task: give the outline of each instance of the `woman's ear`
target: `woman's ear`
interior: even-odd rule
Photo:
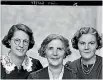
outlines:
[[[11,46],[11,40],[8,40],[9,46]]]
[[[97,50],[99,46],[98,45],[97,43],[96,50]]]
[[[44,58],[47,58],[46,53],[46,47],[44,50]]]
[[[47,57],[45,53],[44,58],[48,58]]]
[[[66,54],[65,52],[63,59],[67,58],[66,57]]]
[[[99,46],[97,41],[96,44],[96,50],[98,50]]]

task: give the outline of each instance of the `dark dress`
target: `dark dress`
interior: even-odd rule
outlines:
[[[81,58],[78,59],[72,62],[68,62],[64,65],[67,66],[65,67],[72,68],[77,75],[77,78],[80,79],[102,79],[102,66],[103,68],[102,61],[102,57],[101,57],[97,55],[96,56],[96,61],[90,73],[89,74],[85,74],[83,71],[83,69],[81,65]]]
[[[30,73],[30,72],[35,71],[36,71],[43,68],[39,60],[29,57],[28,57],[27,61],[26,59],[24,63],[20,68],[19,70],[16,66],[13,65],[13,64],[10,60],[8,56],[6,56],[2,58],[1,63],[1,79],[26,79]]]
[[[27,78],[30,79],[49,79],[48,67],[46,67],[38,71],[30,73],[29,77]],[[62,80],[63,79],[76,79],[76,75],[72,72],[72,70],[65,67],[64,68],[64,72]]]

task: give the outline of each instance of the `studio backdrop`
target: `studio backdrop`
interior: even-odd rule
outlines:
[[[76,31],[82,27],[91,27],[96,28],[99,33],[101,34],[102,30],[102,13],[101,6],[48,6],[26,5],[2,5],[1,8],[1,41],[7,33],[11,26],[20,23],[22,23],[28,26],[32,29],[35,42],[35,43],[34,47],[27,52],[27,56],[28,55],[40,60],[40,62],[44,65],[42,66],[47,66],[47,61],[46,59],[39,56],[38,49],[39,49],[42,42],[49,34],[60,34],[67,38],[68,38],[70,44],[70,48],[72,52],[73,53],[64,60],[64,65],[66,61],[72,61],[80,57],[79,52],[77,50],[73,49],[71,43],[71,39],[74,35]],[[6,54],[9,50],[10,49],[6,48],[1,42],[1,55]],[[99,51],[97,51],[97,54],[102,56],[101,52]]]

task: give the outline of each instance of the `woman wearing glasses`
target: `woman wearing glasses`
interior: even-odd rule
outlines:
[[[69,67],[73,68],[75,72],[76,72],[79,79],[102,79],[102,67],[103,69],[102,61],[102,57],[101,57],[97,55],[96,54],[96,50],[100,50],[98,49],[102,48],[102,39],[96,30],[96,29],[89,27],[84,27],[79,30],[77,32],[72,39],[72,44],[73,48],[77,49],[78,50],[79,50],[81,57],[73,62],[69,64],[68,62],[66,65],[68,67]]]
[[[2,41],[3,44],[8,48],[10,48],[10,51],[6,54],[8,55],[2,55],[1,62],[1,78],[4,79],[23,79],[27,78],[30,72],[39,70],[39,69],[43,68],[39,60],[32,58],[26,55],[26,52],[33,47],[33,46],[35,42],[33,36],[32,30],[27,26],[23,24],[16,24],[18,25],[13,25],[10,29],[8,33],[4,38]]]
[[[65,57],[71,54],[71,52],[69,48],[69,44],[67,39],[60,35],[54,34],[49,35],[47,38],[44,39],[41,45],[41,47],[38,52],[39,52],[40,56],[47,58],[48,62],[48,67],[46,67],[36,72],[34,72],[30,73],[29,77],[27,78],[32,79],[46,79],[55,80],[70,79],[75,79],[75,75],[72,71],[71,69],[67,69],[67,68],[63,66],[63,59],[67,58]]]

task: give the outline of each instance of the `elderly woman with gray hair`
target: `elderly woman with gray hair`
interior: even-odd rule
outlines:
[[[71,52],[69,48],[69,46],[68,39],[67,39],[61,35],[56,34],[52,34],[48,36],[43,40],[43,41],[39,50],[38,51],[40,55],[41,56],[47,58],[48,62],[48,67],[46,67],[38,71],[34,72],[31,73],[28,78],[31,79],[48,79],[53,80],[57,79],[55,80],[70,79],[75,79],[76,77],[74,73],[73,73],[71,69],[66,69],[68,68],[64,67],[63,63],[63,59],[67,58],[65,57],[71,54]]]

